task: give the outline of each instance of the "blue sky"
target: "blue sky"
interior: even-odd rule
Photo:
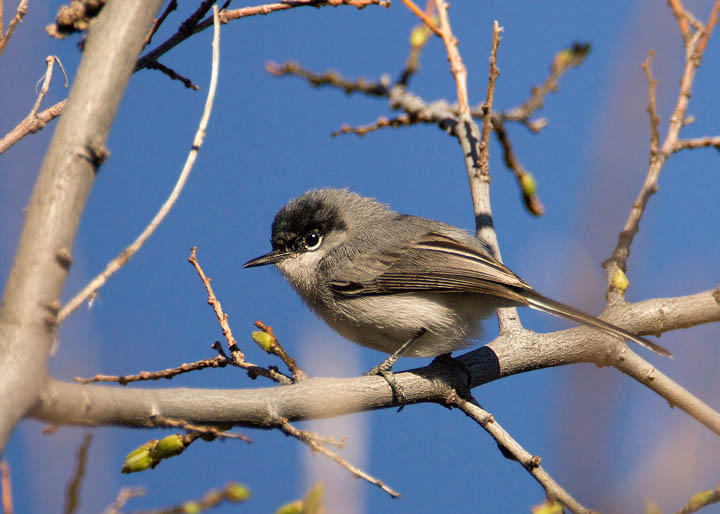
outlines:
[[[243,262],[269,250],[269,229],[274,215],[289,199],[315,187],[346,187],[389,204],[400,212],[427,216],[472,230],[474,222],[461,151],[455,140],[431,126],[384,130],[364,136],[329,137],[343,123],[361,125],[392,114],[384,101],[313,87],[296,78],[274,78],[264,71],[265,62],[294,59],[315,72],[334,68],[347,77],[397,76],[405,62],[410,31],[418,22],[398,1],[389,8],[346,8],[300,9],[232,22],[222,27],[220,84],[204,147],[178,204],[145,248],[102,289],[93,309],[81,308],[64,324],[50,368],[57,378],[161,369],[213,355],[209,345],[222,337],[201,285],[186,259],[193,244],[229,316],[233,331],[253,362],[277,365],[248,339],[255,319],[272,325],[285,348],[313,376],[354,376],[376,364],[383,356],[342,340],[307,310],[276,269],[241,270]],[[539,114],[550,122],[538,136],[517,125],[508,130],[523,166],[535,174],[546,215],[535,219],[524,212],[514,180],[503,166],[497,144],[491,147],[493,215],[505,263],[544,294],[598,314],[604,305],[604,277],[600,263],[609,256],[648,167],[647,85],[640,65],[653,47],[660,113],[664,128],[676,95],[683,54],[676,23],[665,4],[638,2],[544,2],[454,2],[449,14],[468,73],[470,102],[484,100],[493,19],[505,28],[497,60],[501,71],[494,106],[506,110],[527,99],[531,86],[545,79],[553,54],[579,40],[593,45],[585,64],[569,72]],[[330,512],[522,512],[543,500],[543,491],[519,465],[503,458],[491,439],[461,414],[431,404],[357,415],[304,425],[328,435],[350,437],[344,456],[403,493],[397,501],[277,432],[245,431],[255,442],[200,443],[152,471],[129,476],[118,473],[124,454],[144,441],[170,432],[96,428],[80,511],[100,512],[123,486],[145,485],[150,493],[130,508],[153,508],[202,494],[233,479],[249,486],[254,495],[249,512],[267,512],[303,494],[316,479],[327,483]],[[612,369],[583,365],[527,373],[476,389],[475,396],[581,503],[605,511],[640,511],[651,498],[667,510],[678,509],[692,492],[716,485],[720,471],[718,438],[653,393]],[[73,251],[74,263],[63,297],[67,300],[140,232],[169,193],[185,159],[203,107],[210,68],[210,30],[185,42],[160,60],[200,85],[196,93],[154,71],[134,74],[107,143],[112,156],[99,172]],[[651,199],[629,260],[629,300],[696,293],[717,286],[720,242],[715,235],[720,204],[717,151],[701,150],[674,155],[664,168],[658,193]],[[15,432],[4,455],[12,467],[15,503],[22,512],[58,511],[85,428],[61,428],[55,436],[42,436],[40,423],[25,420]],[[27,115],[48,54],[58,54],[72,79],[78,64],[77,36],[56,42],[42,32],[61,2],[33,6],[0,60],[0,134]],[[50,125],[0,156],[0,266],[5,281],[34,179],[55,124]],[[676,355],[672,361],[643,352],[653,364],[713,406],[720,383],[716,374],[718,325],[667,333],[660,341]],[[715,34],[698,73],[689,111],[697,120],[682,132],[686,136],[717,135],[720,42]],[[409,88],[427,100],[456,97],[442,42],[430,41]],[[234,370],[212,370],[142,387],[269,387]],[[531,330],[546,331],[567,327],[565,322],[522,310],[522,321]],[[182,6],[155,38],[157,44],[187,15]],[[57,74],[44,107],[67,96]],[[704,20],[707,2],[686,2]],[[405,358],[395,369],[415,367],[427,361]],[[488,338],[497,333],[495,319],[486,322]]]

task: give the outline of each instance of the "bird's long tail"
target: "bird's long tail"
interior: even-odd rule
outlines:
[[[627,339],[634,341],[648,349],[665,356],[672,357],[671,352],[664,348],[642,337],[576,309],[545,297],[534,291],[523,291],[529,302],[528,306],[537,310],[544,312],[595,328],[601,331]]]

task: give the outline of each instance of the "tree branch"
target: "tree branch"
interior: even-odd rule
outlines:
[[[128,0],[121,2],[112,0],[103,10],[91,28],[75,82],[72,87],[65,112],[55,132],[44,160],[28,207],[19,245],[5,289],[0,310],[0,394],[0,450],[4,445],[17,422],[35,404],[47,380],[46,359],[55,339],[60,295],[71,261],[70,252],[83,209],[98,167],[112,120],[154,14],[162,0]]]
[[[703,137],[687,139],[679,139],[675,144],[673,148],[673,152],[676,152],[687,149],[692,149],[712,147],[720,151],[720,136],[715,136],[713,137]]]
[[[6,32],[2,35],[2,26],[1,17],[2,13],[0,10],[0,55],[3,53],[4,49],[13,33],[18,23],[20,23],[27,13],[27,6],[28,0],[21,0],[20,4],[19,4],[15,15],[9,24]]]
[[[686,57],[675,107],[670,118],[666,135],[662,146],[656,151],[651,151],[650,163],[645,180],[637,197],[633,203],[627,220],[619,235],[616,247],[609,258],[603,263],[608,284],[607,291],[608,298],[622,299],[622,292],[612,286],[612,279],[618,270],[625,272],[632,242],[639,229],[639,224],[649,199],[658,189],[659,176],[666,161],[676,148],[680,130],[685,123],[685,116],[690,98],[696,70],[699,66],[709,37],[714,27],[720,5],[720,0],[716,0],[708,22],[705,27],[695,33],[686,43]],[[649,61],[646,62],[650,91],[650,107],[654,102],[654,84],[649,71]],[[682,7],[678,0],[670,3],[676,16]],[[651,148],[657,145],[655,130],[651,138]],[[651,112],[651,126],[655,123]],[[686,12],[682,20],[688,16]],[[683,31],[683,23],[679,24]]]
[[[211,76],[204,108],[189,152],[184,165],[169,196],[150,222],[137,238],[115,258],[107,264],[105,269],[93,279],[62,308],[57,316],[60,323],[81,304],[96,293],[107,281],[112,275],[125,265],[144,244],[154,232],[170,211],[179,197],[197,158],[200,149],[204,141],[207,127],[212,110],[217,86],[219,70],[219,23],[218,21],[212,43]]]
[[[389,7],[389,2],[382,0],[286,0],[278,2],[229,10],[220,11],[220,22],[224,24],[236,19],[260,15],[265,15],[275,12],[304,6],[315,7],[346,5],[356,7],[360,9],[369,5],[378,5],[384,7]],[[183,24],[177,32],[167,40],[154,49],[142,56],[137,62],[136,71],[145,68],[151,63],[189,37],[208,28],[212,25],[212,16],[202,21],[191,24]]]
[[[152,415],[202,424],[233,424],[273,429],[278,416],[290,421],[320,418],[395,406],[397,401],[387,382],[381,377],[371,376],[345,379],[314,378],[292,385],[269,388],[240,390],[174,389],[142,389],[80,385],[52,380],[31,415],[37,419],[60,424],[147,426]],[[486,346],[458,357],[471,377],[471,388],[522,372],[580,362],[590,362],[600,365],[612,365],[641,382],[703,423],[720,435],[720,415],[652,367],[615,338],[586,327],[576,328],[545,334],[523,331],[504,334]],[[617,305],[609,309],[603,319],[640,334],[657,333],[720,320],[720,291],[710,290],[690,296],[649,300],[632,304]],[[406,394],[406,403],[434,402],[444,404],[456,386],[466,385],[468,378],[464,370],[447,366],[440,361],[427,367],[394,374]]]
[[[540,465],[541,457],[531,455],[496,421],[493,415],[481,408],[475,398],[465,399],[458,396],[451,399],[451,404],[459,408],[469,417],[475,421],[487,432],[491,435],[506,456],[510,456],[525,467],[528,472],[536,479],[546,492],[548,498],[559,501],[574,513],[589,514],[593,511],[583,506],[553,479]]]

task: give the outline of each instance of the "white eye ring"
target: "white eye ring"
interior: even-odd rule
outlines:
[[[317,230],[313,230],[304,236],[303,243],[308,251],[313,251],[319,248],[322,243],[323,239],[322,234],[321,236]]]

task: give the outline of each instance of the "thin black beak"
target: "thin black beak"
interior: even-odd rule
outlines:
[[[282,260],[288,256],[288,252],[279,252],[274,251],[250,260],[243,265],[243,268],[248,268],[274,264]]]

